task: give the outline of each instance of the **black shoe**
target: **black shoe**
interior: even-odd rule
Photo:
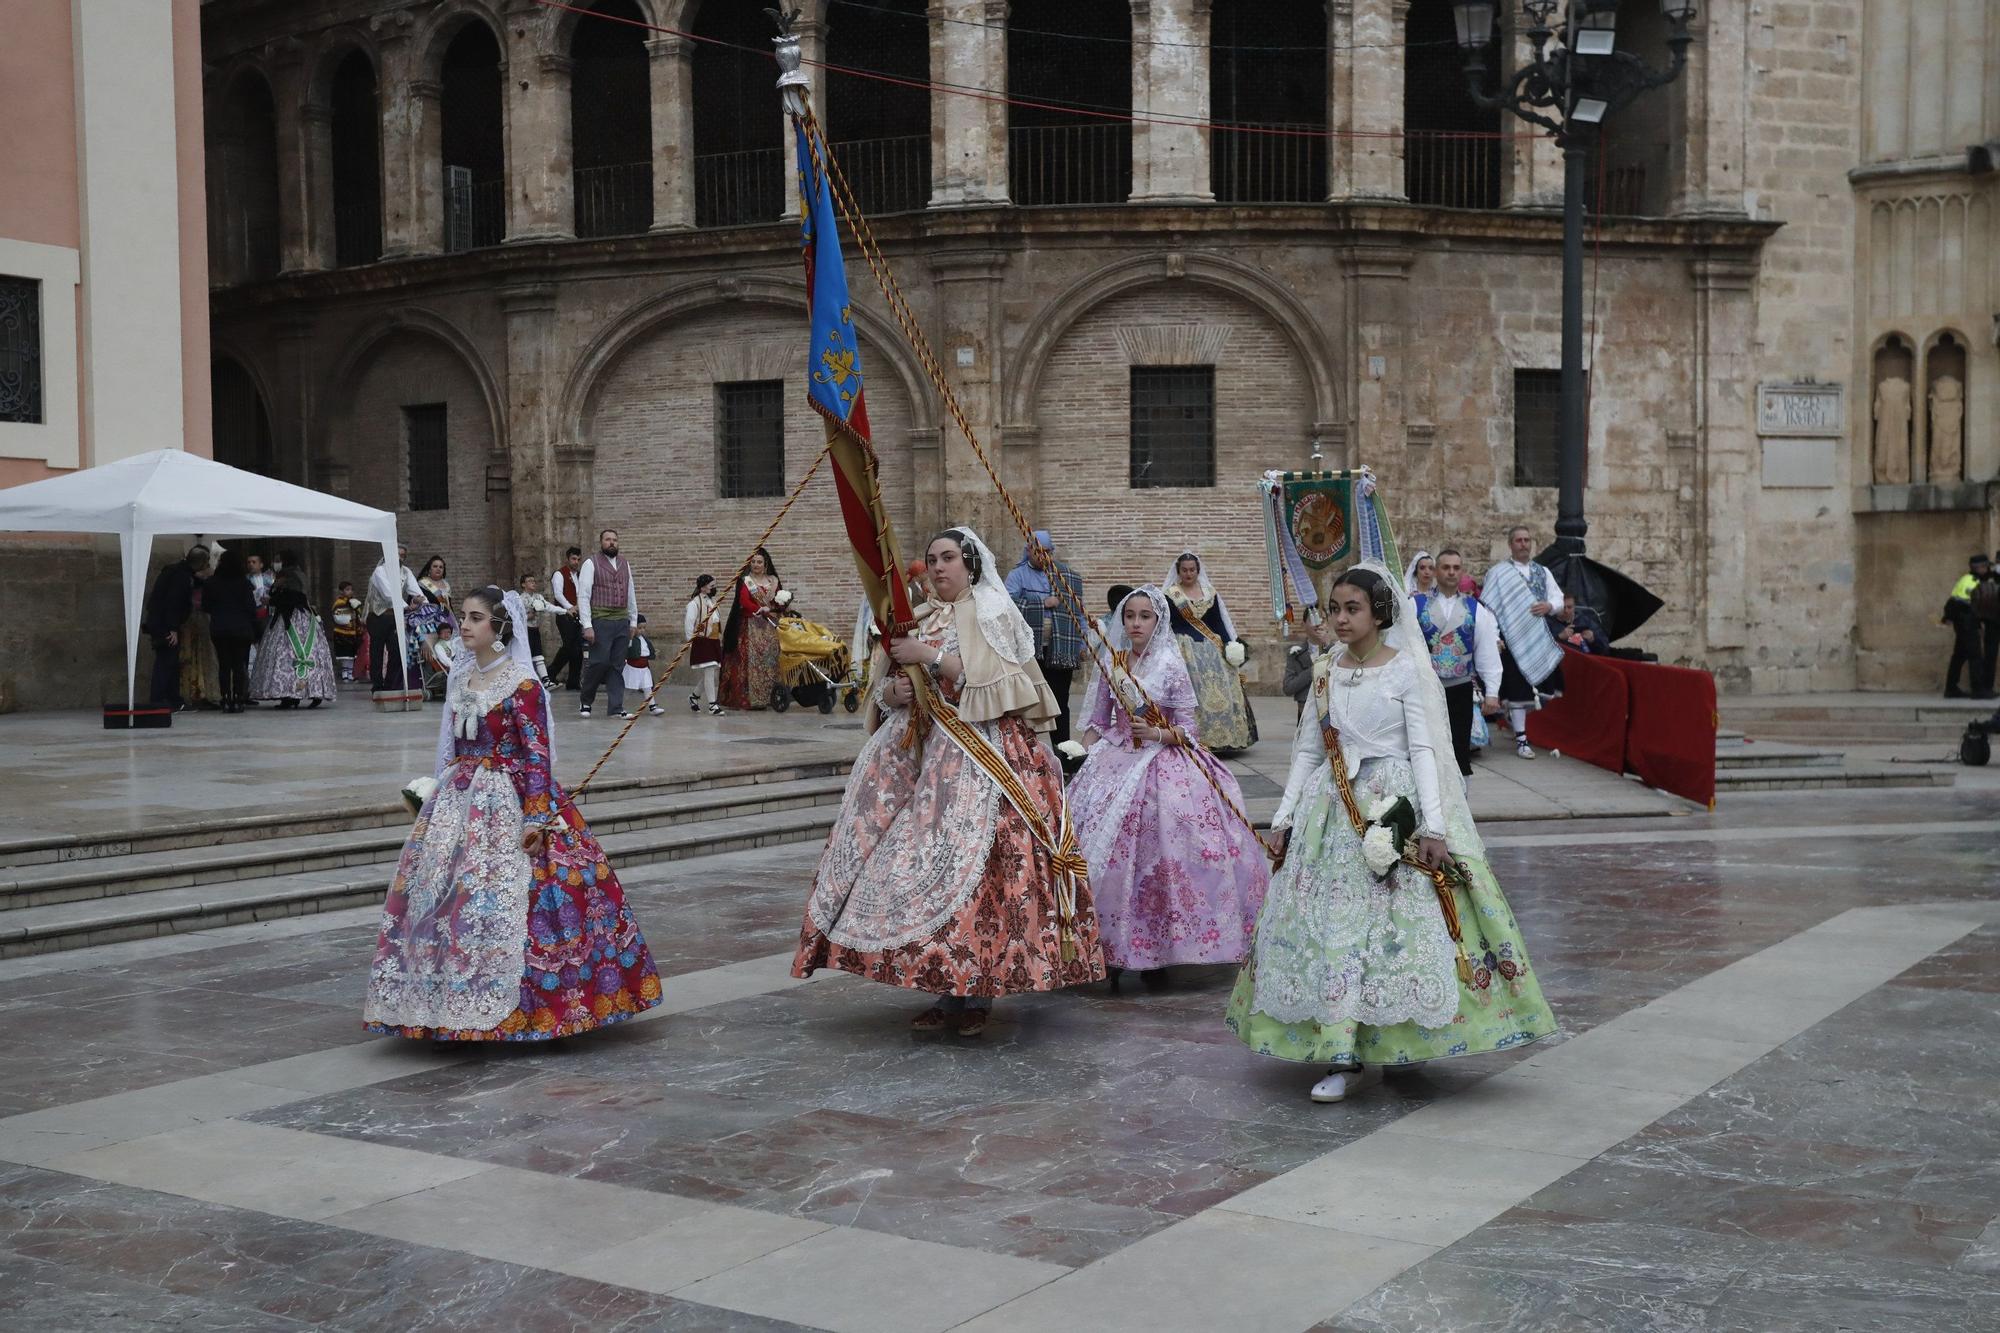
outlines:
[[[1170,989],[1169,975],[1164,967],[1144,970],[1140,973],[1142,983],[1148,991],[1157,993]]]
[[[1947,686],[1944,692],[1943,697],[1947,699],[1959,699],[1967,697],[1965,692],[1955,686]]]
[[[1106,978],[1110,994],[1115,995],[1120,994],[1123,969],[1107,965],[1106,972]]]
[[[316,709],[320,707],[324,701],[318,698],[314,698],[305,706],[309,709]]]

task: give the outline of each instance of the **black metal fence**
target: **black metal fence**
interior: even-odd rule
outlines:
[[[781,219],[785,210],[785,156],[782,147],[702,155],[694,157],[696,224],[700,227],[725,226],[772,222]]]
[[[335,263],[339,268],[371,263],[380,259],[382,251],[382,222],[379,200],[364,198],[352,200],[337,200],[334,208]]]
[[[1273,130],[1298,131],[1302,133],[1268,133],[1218,128],[1211,131],[1211,187],[1219,203],[1270,203],[1323,201],[1327,197],[1326,144],[1323,125],[1272,125]]]
[[[931,191],[931,138],[926,135],[846,141],[831,144],[832,150],[853,191],[857,204],[865,214],[917,211],[927,207]]]
[[[1488,209],[1501,205],[1505,141],[1495,136],[1450,132],[1412,132],[1405,135],[1405,192],[1411,202],[1436,207]]]
[[[653,222],[653,172],[651,162],[641,161],[575,169],[572,176],[576,236],[583,238],[638,234],[649,230]]]
[[[1009,131],[1010,196],[1016,205],[1117,203],[1125,201],[1131,192],[1132,166],[1131,126],[1125,123],[1083,124],[1051,126],[1012,126]]]

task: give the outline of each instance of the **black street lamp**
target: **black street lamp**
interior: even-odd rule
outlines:
[[[1693,0],[1659,0],[1672,54],[1670,66],[1656,71],[1634,54],[1616,49],[1616,0],[1521,0],[1534,56],[1493,91],[1487,89],[1486,51],[1494,39],[1496,0],[1454,0],[1457,41],[1467,57],[1466,74],[1472,98],[1483,108],[1501,108],[1519,119],[1548,129],[1563,148],[1564,170],[1559,503],[1555,547],[1562,553],[1582,554],[1585,548],[1584,481],[1586,458],[1582,288],[1583,222],[1586,176],[1602,120],[1646,91],[1672,82],[1683,70],[1696,6]],[[1566,9],[1557,27],[1550,23],[1558,8]]]

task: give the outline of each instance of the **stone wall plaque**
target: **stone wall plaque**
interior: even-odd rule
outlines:
[[[1843,389],[1840,385],[1817,383],[1767,383],[1758,385],[1757,429],[1758,435],[1794,437],[1839,437],[1845,433]]]

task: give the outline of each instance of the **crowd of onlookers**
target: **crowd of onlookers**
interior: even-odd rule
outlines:
[[[311,602],[302,561],[295,551],[281,550],[267,563],[263,553],[198,542],[158,576],[144,607],[141,627],[153,650],[149,697],[154,704],[182,709],[210,709],[233,714],[269,702],[282,709],[317,708],[336,696],[332,632]]]

